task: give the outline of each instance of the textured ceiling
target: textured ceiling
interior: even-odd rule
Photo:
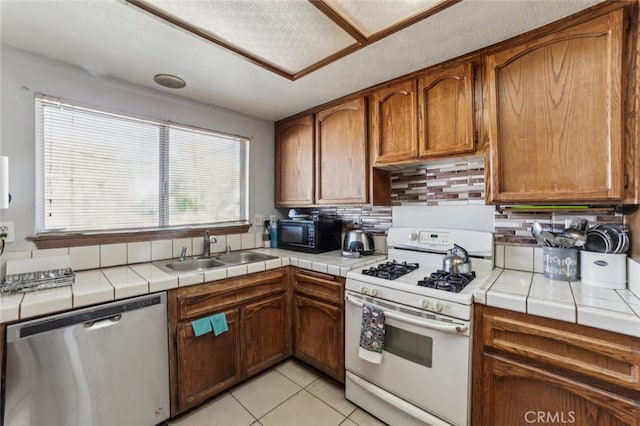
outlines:
[[[79,67],[91,74],[115,78],[273,121],[390,79],[467,53],[561,18],[600,2],[600,0],[465,0],[443,11],[349,55],[295,81],[285,79],[246,60],[242,57],[161,20],[121,0],[0,0],[0,42],[52,59]],[[154,83],[153,76],[160,72],[179,76],[187,80],[187,87],[178,91],[161,88]],[[293,54],[291,60],[299,61],[298,54]]]

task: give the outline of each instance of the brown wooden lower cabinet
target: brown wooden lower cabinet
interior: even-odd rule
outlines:
[[[176,333],[178,376],[178,407],[185,408],[197,405],[223,390],[241,381],[241,357],[239,349],[240,336],[239,329],[239,308],[225,311],[229,331],[216,336],[212,333],[196,337],[193,332],[190,322],[181,322],[177,327]]]
[[[540,424],[592,426],[640,425],[640,339],[569,323],[484,306],[476,304],[474,321],[473,398],[473,426],[510,426]]]
[[[289,355],[288,322],[289,314],[287,294],[281,294],[276,296],[262,299],[253,303],[248,304],[242,308],[242,354],[244,355],[243,376],[247,377],[261,371],[285,358]]]
[[[293,275],[294,290],[293,301],[294,345],[294,356],[339,381],[343,383],[345,379],[344,358],[344,278],[302,270],[294,270]]]
[[[344,384],[344,278],[288,267],[239,277],[169,290],[169,317],[171,409],[172,416],[199,405],[213,396],[293,355]],[[226,315],[228,331],[220,334],[209,333],[196,337],[193,332],[192,321],[222,312]],[[294,285],[289,285],[292,276]]]
[[[287,267],[249,275],[170,290],[168,307],[169,313],[171,415],[174,416],[188,409],[199,405],[210,397],[271,366],[291,355],[290,290]],[[225,313],[228,330],[216,336],[212,332],[195,337],[191,321],[221,312]]]
[[[332,377],[344,383],[344,312],[342,308],[296,294],[294,298],[294,307],[295,341],[294,356]]]

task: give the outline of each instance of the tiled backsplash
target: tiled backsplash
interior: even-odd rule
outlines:
[[[126,243],[75,247],[37,250],[17,252],[6,252],[0,259],[0,276],[5,277],[7,260],[32,258],[44,256],[70,255],[73,269],[77,271],[161,260],[179,257],[184,246],[187,256],[193,256],[202,255],[204,250],[204,237],[195,237],[170,240],[160,240]],[[211,244],[211,253],[220,253],[225,251],[228,245],[232,251],[262,247],[262,233],[247,233],[216,236],[216,243]]]
[[[496,211],[494,220],[495,228],[495,238],[496,242],[519,244],[536,244],[535,238],[531,234],[531,228],[534,222],[539,222],[545,230],[564,229],[571,220],[575,218],[583,218],[588,220],[590,226],[600,223],[616,223],[622,225],[624,217],[620,214],[601,214],[584,212],[584,214],[554,213],[527,213],[510,211],[506,211],[502,213]]]
[[[425,206],[483,204],[485,195],[484,160],[482,156],[472,156],[448,161],[405,167],[392,172],[391,177],[392,193],[392,205],[421,205]],[[586,218],[591,225],[608,222],[623,224],[622,214],[599,214],[525,213],[510,211],[500,212],[496,211],[494,221],[496,242],[520,245],[531,245],[536,243],[530,232],[533,222],[539,221],[545,229],[562,229],[575,217]],[[391,208],[385,207],[351,206],[353,207],[331,207],[315,209],[316,213],[335,215],[349,222],[356,220],[360,221],[364,229],[375,235],[382,235],[391,226],[392,220]]]
[[[373,235],[384,235],[387,229],[391,227],[392,223],[392,209],[388,207],[354,206],[348,207],[324,207],[311,210],[314,214],[318,214],[330,216],[336,216],[346,222],[352,223],[356,222],[361,224],[363,229],[369,232]]]
[[[392,205],[416,204],[428,206],[443,205],[484,204],[484,194],[485,190],[483,157],[474,156],[467,158],[463,158],[448,162],[440,162],[436,164],[421,165],[393,172],[391,177],[392,193]]]
[[[391,177],[392,192],[391,197],[393,206],[406,205],[422,205],[427,206],[477,204],[484,204],[484,166],[482,157],[474,156],[467,158],[435,164],[413,166],[392,172]],[[392,223],[392,209],[388,207],[352,206],[348,207],[325,207],[312,210],[316,213],[337,216],[348,222],[359,221],[364,229],[375,235],[383,235]]]

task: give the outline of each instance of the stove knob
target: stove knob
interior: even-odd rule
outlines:
[[[422,299],[420,299],[419,302],[422,308],[427,309],[429,308],[429,304],[428,300]]]
[[[433,306],[433,309],[437,312],[441,312],[443,308],[443,307],[441,303],[442,302],[436,301]]]
[[[365,294],[365,295],[369,293],[369,291],[367,287],[363,286],[362,285],[360,289],[361,293]]]
[[[410,239],[413,241],[419,240],[418,239],[419,236],[417,232],[412,232],[410,236]]]
[[[371,289],[370,294],[370,295],[375,297],[378,293],[378,290],[374,288],[375,289]]]

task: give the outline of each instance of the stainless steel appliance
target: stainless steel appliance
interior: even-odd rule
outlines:
[[[170,416],[169,395],[166,293],[159,293],[25,322],[7,327],[6,364],[6,381],[4,407],[4,426],[133,425],[156,425]]]
[[[319,217],[318,218],[309,220],[280,220],[278,223],[278,248],[313,253],[319,253],[341,249],[342,220]]]
[[[493,277],[493,233],[486,232],[446,229],[395,227],[388,232],[389,260],[365,269],[352,271],[347,274],[346,287],[345,357],[347,398],[389,424],[450,426],[470,424],[470,403],[472,306],[474,289]],[[385,339],[380,363],[374,363],[360,357],[359,353],[363,303],[384,310]],[[473,271],[466,273],[450,273],[442,270],[443,256],[455,243],[466,248],[469,257],[473,257]]]
[[[372,236],[361,229],[352,229],[346,233],[344,239],[342,256],[349,257],[357,257],[374,254],[375,250],[374,241]]]

